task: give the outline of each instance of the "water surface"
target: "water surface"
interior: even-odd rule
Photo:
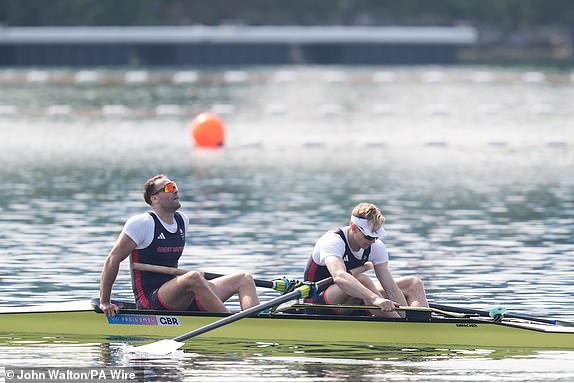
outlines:
[[[123,72],[101,71],[97,82],[78,82],[76,71],[50,71],[42,81],[24,71],[5,70],[0,77],[0,174],[4,182],[0,192],[0,306],[12,306],[97,297],[101,265],[127,218],[147,209],[140,194],[143,182],[153,174],[164,173],[179,182],[184,210],[190,215],[190,234],[181,267],[224,273],[244,269],[260,278],[299,277],[315,240],[325,231],[347,223],[352,206],[361,201],[378,203],[386,216],[387,244],[394,276],[417,275],[424,279],[430,301],[483,309],[504,304],[510,312],[574,320],[571,306],[574,289],[574,191],[572,124],[574,92],[567,73],[514,70],[439,68],[304,68],[200,72],[196,82],[174,82],[174,72],[151,72],[147,83],[125,83]],[[60,344],[40,339],[2,339],[0,364],[53,365],[112,366],[147,366],[152,377],[192,380],[404,381],[409,380],[440,381],[572,381],[572,353],[495,350],[374,349],[365,344],[335,353],[324,347],[254,344],[214,347],[201,342],[176,355],[157,360],[133,359],[122,351],[126,341]],[[227,123],[227,142],[223,150],[194,149],[188,131],[189,120],[201,110],[216,110]],[[132,299],[129,275],[125,264],[114,287],[113,298]],[[261,291],[263,300],[274,296],[272,292]]]

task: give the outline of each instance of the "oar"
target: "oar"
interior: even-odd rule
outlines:
[[[344,305],[332,304],[334,305],[326,304],[304,303],[297,303],[290,306],[290,307],[295,308],[315,308],[334,309],[357,310],[380,310],[380,306],[364,305]],[[429,312],[439,314],[449,317],[460,318],[466,318],[467,316],[462,313],[450,312],[435,308],[427,307],[404,306],[400,306],[393,309],[396,311]]]
[[[287,302],[294,299],[305,298],[310,295],[315,291],[320,291],[330,286],[333,282],[333,278],[329,277],[314,283],[303,284],[292,291],[266,302],[226,317],[194,330],[174,338],[161,340],[153,343],[133,348],[134,351],[163,355],[168,354],[180,348],[184,343],[184,341],[207,332],[221,327],[250,316],[254,315],[274,306]],[[368,271],[373,268],[371,262],[352,270],[353,275]]]
[[[574,327],[574,323],[560,320],[548,319],[541,318],[524,315],[512,314],[504,313],[504,317],[508,318],[512,318],[526,320],[536,322],[562,326],[569,327]],[[433,308],[453,312],[472,314],[488,317],[491,315],[489,311],[465,308],[439,304],[435,304],[431,303],[429,306]]]
[[[172,275],[177,276],[185,274],[190,271],[185,269],[162,266],[142,263],[137,263],[134,262],[131,267],[135,270],[145,272],[151,272]],[[272,288],[280,291],[284,291],[286,287],[279,286],[279,282],[285,280],[280,279],[273,281],[264,280],[258,279],[254,279],[255,285],[259,287]],[[224,276],[223,274],[204,272],[204,276],[207,280],[218,278]]]

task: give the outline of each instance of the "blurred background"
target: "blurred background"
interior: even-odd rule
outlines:
[[[239,3],[231,0],[189,1],[126,0],[119,2],[111,0],[46,0],[0,0],[0,65],[35,64],[30,58],[26,61],[24,48],[48,38],[49,34],[28,35],[17,27],[67,27],[90,26],[95,27],[190,26],[220,27],[209,32],[221,32],[222,27],[237,28],[230,34],[241,35],[240,27],[285,26],[362,27],[467,27],[457,32],[468,35],[469,29],[476,35],[457,41],[461,48],[448,60],[468,64],[486,63],[505,64],[539,64],[567,66],[572,64],[574,4],[567,0],[544,1],[540,0],[486,0],[479,2],[459,0],[407,0],[401,1],[351,0],[294,0],[287,3],[279,0],[246,0]],[[76,32],[57,34],[34,48],[38,50],[50,43],[58,47],[43,51],[44,63],[67,65],[52,57],[68,54],[69,65],[90,64],[90,59],[56,51],[65,49],[66,38],[82,38],[85,44],[76,46],[76,51],[86,48],[86,44],[109,46],[114,44],[116,51],[125,37],[117,30],[116,44],[93,35]],[[156,40],[150,35],[129,43],[129,49],[141,51],[132,54],[130,64],[172,65],[177,61],[173,53],[174,40]],[[329,52],[325,45],[313,40],[305,46],[312,52],[291,52],[291,56],[271,61],[269,57],[249,58],[248,63],[290,61],[301,63],[317,61],[322,55],[329,62],[337,62],[337,52]],[[432,41],[419,37],[417,54],[410,62],[416,64],[420,51],[433,46]],[[187,37],[188,44],[206,37],[199,30]],[[391,57],[377,58],[375,54],[370,60],[394,63]],[[181,63],[203,63],[187,56]],[[285,32],[280,42],[289,41],[289,32]],[[180,38],[175,45],[185,45],[185,38]],[[212,48],[219,46],[212,41],[208,46]],[[398,43],[390,39],[385,46]],[[400,56],[400,51],[396,50],[390,53]],[[227,56],[242,55],[240,51]],[[409,63],[402,58],[399,63]]]

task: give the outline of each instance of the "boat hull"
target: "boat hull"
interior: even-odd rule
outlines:
[[[200,335],[201,339],[230,339],[266,342],[280,342],[353,343],[410,347],[512,347],[546,349],[574,349],[574,328],[517,322],[499,323],[483,320],[450,318],[434,319],[429,322],[415,322],[403,320],[376,319],[371,317],[318,316],[299,314],[265,314],[250,318],[246,318]],[[111,319],[89,308],[77,309],[11,312],[0,312],[0,331],[3,337],[20,334],[37,334],[42,337],[94,339],[125,337],[152,339],[175,337],[223,318],[226,314],[186,313],[173,313],[133,310],[123,310],[119,316]]]

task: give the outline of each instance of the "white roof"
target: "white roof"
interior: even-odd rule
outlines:
[[[359,26],[156,26],[142,26],[140,27],[0,27],[0,44],[77,43],[85,44],[96,43],[249,43],[377,43],[414,44],[448,44],[465,45],[477,43],[478,34],[474,28],[467,26],[441,27],[403,27],[395,26],[381,27]]]

